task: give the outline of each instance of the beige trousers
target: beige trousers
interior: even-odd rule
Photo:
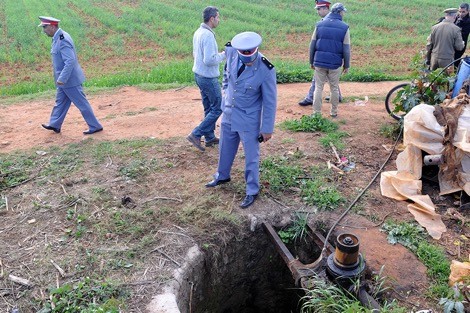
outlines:
[[[339,82],[342,71],[342,66],[337,69],[329,69],[325,68],[315,67],[315,73],[314,75],[316,84],[315,89],[314,95],[313,106],[314,114],[321,114],[322,102],[322,95],[324,86],[326,82],[329,82],[331,97],[330,101],[331,103],[331,108],[330,115],[335,116],[337,115],[337,109],[339,101]]]

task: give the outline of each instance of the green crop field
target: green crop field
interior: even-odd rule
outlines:
[[[60,26],[72,35],[79,52],[79,57],[88,79],[86,87],[111,87],[146,83],[157,84],[192,84],[192,35],[201,22],[201,12],[207,4],[220,8],[221,22],[216,31],[219,49],[240,31],[255,31],[261,34],[264,40],[261,49],[276,66],[279,82],[309,81],[312,73],[308,65],[308,44],[315,23],[319,18],[314,8],[314,0],[217,0],[208,2],[199,0],[80,0],[66,1],[36,0],[1,0],[0,5],[0,97],[35,93],[55,88],[51,79],[50,40],[38,26],[38,15],[52,16],[61,19]],[[428,0],[415,1],[393,0],[375,0],[365,1],[351,0],[343,2],[348,10],[344,19],[350,26],[352,43],[352,65],[350,73],[343,79],[356,80],[376,80],[402,78],[406,77],[411,57],[424,48],[430,29],[446,7],[459,5],[457,2]]]

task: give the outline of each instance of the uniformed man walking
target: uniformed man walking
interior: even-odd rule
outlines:
[[[43,28],[44,33],[52,39],[51,53],[53,65],[53,71],[56,87],[56,102],[51,113],[49,124],[41,124],[46,129],[51,130],[56,133],[60,133],[63,122],[72,102],[76,105],[88,125],[89,129],[83,132],[86,136],[103,130],[102,126],[94,115],[93,110],[84,93],[82,87],[85,77],[78,60],[73,40],[69,34],[59,28],[59,20],[55,18],[40,16],[39,18],[41,22],[38,26]]]
[[[257,50],[262,41],[261,36],[253,32],[243,32],[235,36],[226,48],[227,62],[224,70],[223,89],[225,93],[222,106],[223,112],[221,127],[218,168],[213,180],[205,186],[212,187],[231,181],[231,168],[241,140],[244,149],[245,157],[245,170],[246,196],[239,207],[246,208],[252,205],[256,199],[260,190],[259,177],[260,142],[269,140],[273,135],[277,100],[276,72],[273,65]]]

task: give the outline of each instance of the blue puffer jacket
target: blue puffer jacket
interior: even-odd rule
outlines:
[[[343,65],[343,41],[346,33],[349,27],[346,23],[343,22],[340,14],[334,13],[329,13],[323,20],[317,23],[316,28],[316,38],[314,59],[313,63],[315,67],[319,67],[331,69],[337,69]]]

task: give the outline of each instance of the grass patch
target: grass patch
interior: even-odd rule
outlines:
[[[284,157],[270,157],[262,160],[261,165],[261,179],[263,186],[267,187],[271,192],[277,193],[288,190],[288,188],[295,187],[299,185],[299,178],[304,176],[304,172],[299,164],[293,164],[292,160],[288,158]]]
[[[345,132],[338,131],[339,125],[337,123],[325,118],[318,114],[314,114],[312,115],[303,115],[300,119],[294,120],[287,120],[283,122],[279,125],[281,129],[286,130],[297,132],[322,132],[327,134],[319,139],[320,144],[325,148],[329,148],[331,143],[332,144],[339,149],[343,149],[345,145],[342,139],[349,135]]]
[[[417,255],[418,259],[427,267],[427,274],[434,284],[430,287],[428,296],[434,299],[438,297],[443,297],[447,296],[449,291],[448,282],[448,278],[450,274],[450,263],[445,254],[445,252],[442,248],[427,242],[425,230],[419,225],[415,223],[411,223],[403,222],[397,223],[393,221],[386,221],[381,229],[388,234],[387,239],[392,244],[400,243],[401,244]]]
[[[288,130],[296,132],[316,132],[318,131],[326,133],[336,131],[338,128],[338,124],[328,119],[322,117],[319,115],[315,114],[313,115],[305,115],[300,118],[300,120],[287,120],[283,122],[279,125],[281,129]]]
[[[338,312],[349,313],[367,313],[372,311],[365,307],[349,292],[318,277],[315,277],[312,283],[312,287],[304,291],[306,295],[301,298],[301,313],[334,313]],[[398,306],[395,300],[383,303],[380,312],[387,313],[405,313],[407,310]]]
[[[315,205],[321,210],[331,211],[337,209],[337,206],[344,201],[344,199],[334,185],[325,183],[325,179],[322,177],[309,180],[303,180],[301,187],[302,190],[301,195],[304,202],[310,205]]]
[[[334,184],[328,182],[331,174],[326,168],[318,167],[312,167],[306,170],[301,165],[302,156],[295,156],[290,158],[284,157],[269,157],[262,160],[260,169],[262,185],[274,194],[282,193],[286,193],[290,191],[299,191],[303,202],[309,205],[314,205],[320,210],[334,210],[344,199]]]
[[[300,240],[304,239],[307,233],[308,227],[307,229],[308,223],[308,217],[309,213],[300,212],[296,211],[294,217],[293,222],[289,226],[282,229],[278,232],[280,239],[286,244],[292,243]]]
[[[49,13],[60,17],[62,28],[70,33],[74,39],[82,65],[86,69],[88,80],[84,86],[116,87],[127,85],[143,86],[173,84],[193,84],[191,44],[192,35],[201,22],[201,12],[207,4],[201,1],[171,1],[121,2],[117,5],[110,5],[103,1],[75,0],[72,6],[64,2],[57,3]],[[416,51],[426,39],[430,30],[428,22],[436,19],[435,12],[443,12],[446,4],[439,2],[426,2],[427,12],[421,12],[423,3],[388,0],[373,0],[368,2],[369,11],[382,13],[372,21],[367,11],[362,10],[362,3],[352,2],[346,5],[351,12],[345,15],[344,20],[350,25],[362,25],[350,28],[358,60],[367,58],[367,62],[358,62],[342,80],[367,82],[388,80],[405,79],[408,74],[407,62]],[[308,42],[318,17],[313,15],[311,3],[301,0],[283,1],[279,0],[248,2],[241,0],[234,0],[229,2],[219,3],[221,22],[216,31],[219,49],[237,33],[251,29],[263,35],[262,50],[276,66],[279,83],[310,82],[313,73],[308,66]],[[50,39],[38,29],[30,30],[37,22],[38,2],[32,1],[4,0],[0,4],[3,25],[8,25],[8,30],[0,34],[0,66],[7,69],[0,79],[0,97],[37,93],[55,89],[51,78],[49,57]],[[403,6],[408,10],[406,16],[399,10]],[[395,56],[394,62],[389,61],[390,54]],[[94,27],[89,28],[89,21],[94,21]],[[406,19],[409,15],[415,16],[414,20]],[[292,15],[285,12],[297,12]]]
[[[337,132],[332,132],[328,133],[324,136],[319,139],[320,144],[325,148],[330,148],[332,143],[337,149],[341,150],[345,148],[346,146],[343,140],[343,138],[348,137],[348,133],[340,131],[335,131]]]
[[[393,123],[395,124],[382,124],[379,130],[379,132],[382,136],[395,140],[399,135],[401,131],[402,125],[398,123]]]
[[[45,301],[41,309],[37,313],[60,313],[64,312],[75,313],[86,313],[99,312],[116,313],[121,312],[120,308],[123,306],[126,296],[122,293],[122,289],[108,282],[101,282],[88,277],[74,284],[70,283],[64,285],[50,290],[50,300]]]

